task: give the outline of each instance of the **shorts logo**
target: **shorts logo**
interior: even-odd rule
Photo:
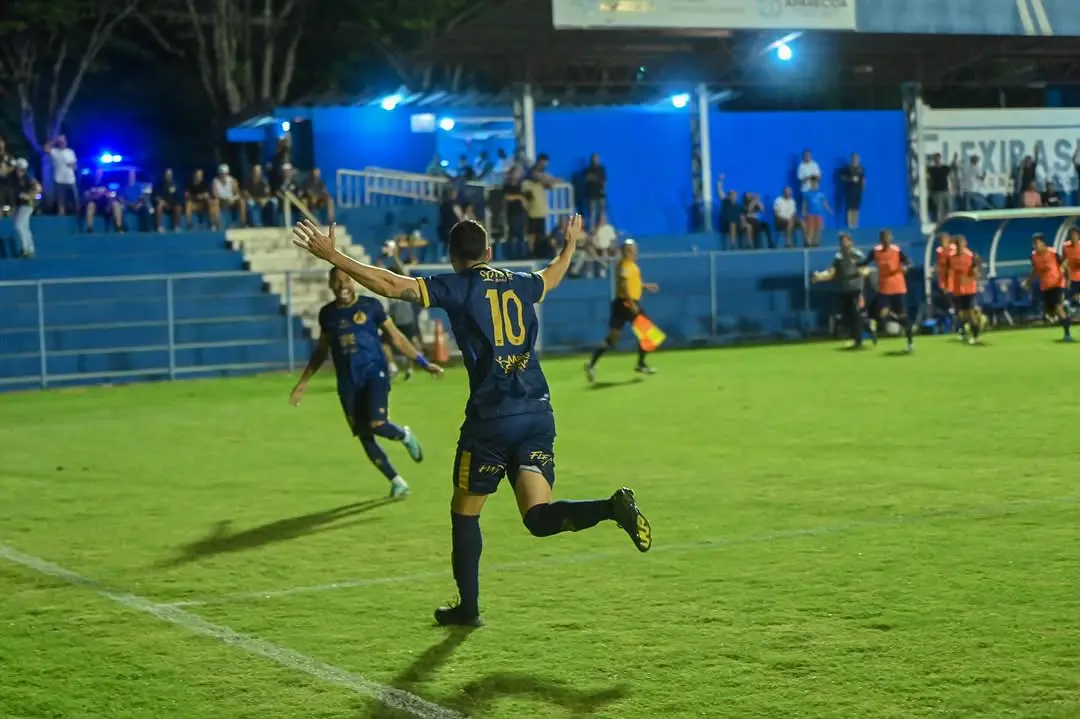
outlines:
[[[504,471],[504,467],[499,465],[494,465],[486,464],[480,466],[478,470],[479,474],[499,474]]]
[[[353,320],[354,324],[361,325],[366,323],[367,319],[367,315],[362,311],[357,311],[353,316]]]
[[[550,464],[553,462],[553,455],[542,451],[534,451],[529,453],[529,460],[543,467]]]

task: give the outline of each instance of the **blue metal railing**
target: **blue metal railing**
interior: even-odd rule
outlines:
[[[311,277],[323,288],[326,274],[319,270],[297,270],[256,274],[249,272],[227,272],[64,278],[0,282],[0,384],[0,388],[36,384],[42,388],[75,381],[129,378],[175,378],[200,372],[281,369],[295,370],[304,335],[298,328],[293,305],[298,279]],[[133,321],[129,313],[140,303],[164,304],[165,316]],[[133,342],[97,342],[76,337],[79,333],[126,331]],[[215,312],[210,303],[219,303],[223,309],[236,299],[253,300],[257,308],[249,314]],[[249,325],[265,322],[264,329],[247,338],[228,337],[228,322]],[[239,286],[183,287],[187,283],[225,281],[252,282],[250,292]],[[83,305],[82,322],[50,322],[50,314],[71,313]],[[87,306],[98,301],[121,306],[97,319]],[[178,306],[186,301],[203,302],[202,311],[187,317],[178,314]],[[197,338],[206,332],[197,327],[220,324],[225,337]],[[91,365],[87,370],[50,369],[50,364],[71,358],[71,365]],[[274,277],[285,279],[280,296],[267,290]],[[186,327],[197,339],[183,342],[177,331]],[[49,296],[64,287],[76,290],[65,297]],[[17,321],[20,309],[28,319],[36,313],[36,323]],[[26,353],[31,345],[30,333],[37,333],[36,352]],[[64,347],[62,342],[82,339],[75,348]],[[80,297],[79,286],[86,288],[90,298]],[[206,362],[192,357],[205,351]],[[122,356],[110,367],[111,355]],[[146,283],[160,283],[160,288],[146,287]],[[148,342],[137,341],[139,336],[153,339]],[[130,294],[142,282],[141,292]],[[97,363],[87,359],[104,355]],[[38,355],[30,371],[33,353]],[[116,285],[115,291],[101,289]],[[19,352],[19,340],[26,344]],[[33,302],[33,315],[27,305]],[[160,342],[155,331],[161,331]]]

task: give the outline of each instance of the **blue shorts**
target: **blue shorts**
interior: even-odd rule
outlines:
[[[339,385],[339,396],[343,411],[355,437],[368,437],[372,435],[371,422],[386,422],[388,417],[388,403],[390,388],[390,380],[384,371],[365,377],[363,383]]]
[[[556,434],[553,412],[539,412],[512,416],[489,420],[467,420],[461,430],[454,467],[454,481],[456,486],[473,494],[493,494],[505,475],[513,488],[516,484],[519,472],[523,468],[539,473],[553,486],[555,479],[554,443]]]

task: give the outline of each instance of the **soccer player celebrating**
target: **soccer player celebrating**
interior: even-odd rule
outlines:
[[[335,250],[332,226],[328,235],[307,221],[294,227],[295,244],[340,269],[377,294],[444,309],[462,353],[470,387],[454,465],[451,507],[452,568],[461,602],[435,610],[435,620],[442,625],[479,626],[479,567],[482,545],[479,516],[488,496],[495,492],[504,475],[510,481],[524,526],[537,538],[590,528],[606,520],[614,520],[627,534],[641,553],[651,549],[651,526],[637,506],[632,489],[618,489],[610,498],[584,501],[553,501],[555,425],[548,385],[534,350],[539,328],[534,306],[563,281],[583,230],[582,218],[576,215],[568,222],[562,251],[542,272],[519,274],[487,265],[492,253],[485,228],[473,219],[459,222],[448,232],[448,248],[454,273],[416,279],[358,262]]]
[[[892,319],[903,327],[907,342],[906,350],[910,353],[914,349],[913,336],[913,324],[907,314],[907,290],[905,274],[912,266],[910,261],[899,247],[894,244],[892,232],[883,228],[879,233],[879,242],[863,262],[864,267],[874,262],[878,275],[878,290],[875,310],[881,321]]]
[[[640,303],[643,291],[654,292],[659,291],[659,285],[643,282],[640,269],[636,262],[638,251],[637,244],[629,239],[622,244],[616,279],[616,295],[611,304],[609,328],[604,344],[593,351],[590,361],[586,364],[585,369],[589,382],[595,381],[595,366],[601,356],[617,342],[626,323],[631,322],[639,315],[645,315]],[[646,364],[646,350],[639,342],[638,361],[634,371],[645,374],[652,374],[656,371]]]
[[[840,233],[839,238],[840,249],[834,256],[832,264],[827,270],[814,273],[811,278],[814,283],[828,282],[835,280],[838,284],[840,298],[841,316],[851,335],[854,349],[861,349],[862,345],[864,328],[862,307],[864,278],[870,273],[864,266],[865,260],[863,253],[854,247],[851,236],[847,233]]]
[[[1080,230],[1074,227],[1069,229],[1067,238],[1063,246],[1063,253],[1064,261],[1063,270],[1066,274],[1069,288],[1069,298],[1074,306],[1080,304]]]
[[[319,313],[320,337],[305,370],[290,395],[291,404],[299,405],[311,379],[324,363],[328,354],[333,358],[341,404],[353,433],[360,440],[369,460],[391,481],[391,498],[402,497],[408,493],[408,485],[392,466],[386,454],[376,441],[376,437],[402,442],[413,460],[419,463],[423,457],[420,444],[409,428],[390,423],[387,416],[390,385],[389,368],[380,338],[380,328],[404,355],[416,358],[416,363],[436,377],[442,374],[442,368],[428,362],[387,316],[382,304],[375,298],[357,296],[352,278],[337,268],[330,270],[329,285],[336,299],[322,307]]]
[[[960,234],[952,237],[954,244],[954,251],[950,256],[948,266],[955,310],[960,323],[967,325],[971,335],[967,338],[968,344],[976,344],[981,331],[983,319],[976,302],[976,297],[978,290],[978,279],[982,264],[981,258],[968,248],[966,238]]]
[[[1071,318],[1064,308],[1064,276],[1061,266],[1064,260],[1048,247],[1045,237],[1042,233],[1036,233],[1032,239],[1033,250],[1031,254],[1032,272],[1024,282],[1026,288],[1037,277],[1039,281],[1044,316],[1050,323],[1057,319],[1062,324],[1065,341],[1071,342]]]

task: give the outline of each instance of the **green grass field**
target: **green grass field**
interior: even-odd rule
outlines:
[[[641,556],[613,525],[537,541],[522,528],[508,486],[489,502],[483,520],[482,604],[489,626],[469,634],[433,627],[430,611],[455,593],[448,571],[450,466],[466,388],[462,370],[394,386],[391,416],[421,436],[428,457],[418,467],[396,446],[388,450],[414,491],[404,503],[383,503],[387,487],[347,432],[328,372],[299,409],[288,406],[289,376],[18,394],[0,397],[0,716],[37,719],[427,717],[793,718],[1080,717],[1080,470],[1073,434],[1080,412],[1068,384],[1080,356],[1050,329],[988,336],[985,348],[927,338],[913,357],[899,355],[896,341],[856,354],[828,344],[659,354],[659,375],[637,383],[629,356],[605,357],[598,388],[586,388],[579,358],[546,362],[559,422],[557,495],[570,498],[606,495],[623,484],[633,486],[654,527],[654,551]]]

